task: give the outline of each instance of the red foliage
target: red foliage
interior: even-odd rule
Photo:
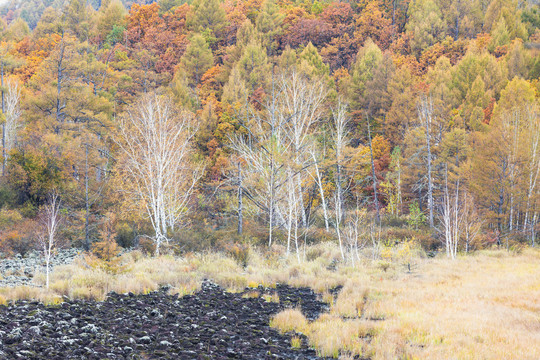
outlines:
[[[319,47],[328,43],[333,37],[337,36],[335,29],[333,29],[331,25],[319,19],[308,19],[304,18],[299,20],[287,30],[287,32],[284,38],[284,43],[294,48],[303,45],[307,45],[310,41],[314,46]]]
[[[355,57],[358,50],[356,44],[352,38],[346,33],[340,37],[336,37],[331,40],[329,44],[322,48],[320,53],[326,63],[328,63],[331,69],[335,70],[342,67],[345,68],[349,68]]]
[[[126,32],[128,41],[131,48],[139,50],[146,50],[158,57],[155,66],[156,72],[161,73],[167,72],[173,75],[174,69],[185,49],[188,43],[187,38],[186,17],[190,7],[186,4],[182,5],[175,9],[174,14],[167,13],[160,17],[159,12],[159,6],[155,3],[148,5],[133,5],[127,18],[128,27]]]
[[[395,26],[392,25],[392,20],[386,16],[386,13],[381,10],[381,4],[377,1],[371,1],[358,17],[356,21],[356,29],[354,36],[358,46],[362,46],[367,39],[370,38],[382,49],[388,49],[395,36],[396,31]]]
[[[496,100],[493,97],[490,101],[490,102],[487,107],[483,110],[484,114],[483,124],[484,123],[489,125],[490,124],[493,111],[495,103]]]

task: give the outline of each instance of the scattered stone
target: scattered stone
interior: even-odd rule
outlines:
[[[242,293],[229,293],[211,281],[205,281],[200,292],[180,298],[176,295],[170,295],[164,290],[142,295],[111,293],[104,302],[81,300],[68,300],[60,306],[46,306],[34,301],[19,301],[8,306],[0,306],[0,359],[28,358],[33,359],[137,359],[141,358],[190,360],[195,359],[236,359],[257,360],[261,359],[310,360],[321,359],[313,349],[308,348],[305,336],[300,334],[281,334],[269,326],[270,318],[285,307],[300,307],[308,319],[314,319],[329,307],[317,299],[317,295],[309,289],[279,285],[274,289],[260,288],[261,293],[278,294],[280,302],[267,302],[261,297],[244,297]],[[302,337],[302,347],[298,349],[290,347],[292,335]]]
[[[17,253],[13,258],[5,258],[0,257],[0,287],[12,287],[26,285],[32,285],[32,280],[37,273],[46,273],[45,260],[39,251],[31,251],[24,257]],[[77,249],[62,249],[52,257],[50,265],[51,270],[56,266],[70,264],[78,256],[81,251]]]

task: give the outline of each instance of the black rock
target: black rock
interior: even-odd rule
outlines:
[[[259,293],[278,294],[281,303],[267,302],[261,297],[252,298],[237,294],[228,293],[211,281],[205,280],[199,293],[180,298],[175,295],[168,295],[165,288],[145,295],[111,293],[105,301],[101,302],[76,300],[63,303],[61,307],[48,307],[36,302],[22,301],[0,308],[0,360],[20,358],[37,359],[137,359],[141,358],[158,359],[300,359],[309,360],[320,359],[314,350],[307,347],[307,342],[302,334],[295,334],[303,339],[303,348],[291,349],[291,334],[281,334],[269,326],[271,316],[286,307],[300,307],[308,319],[314,319],[328,309],[328,305],[319,301],[316,294],[310,288],[294,288],[280,284],[274,289],[258,288]]]

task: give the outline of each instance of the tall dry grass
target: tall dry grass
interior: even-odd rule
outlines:
[[[282,248],[275,248],[269,252],[251,249],[248,263],[245,267],[228,256],[214,253],[192,254],[180,258],[167,255],[151,258],[134,251],[122,256],[121,267],[123,271],[111,273],[92,266],[83,257],[70,265],[55,268],[51,275],[51,285],[48,291],[38,287],[22,287],[10,289],[0,289],[0,304],[17,299],[38,299],[51,304],[58,303],[62,296],[102,300],[110,290],[120,293],[146,293],[167,284],[174,293],[182,295],[196,291],[203,278],[209,278],[233,292],[260,285],[271,287],[278,283],[311,287],[321,294],[321,298],[331,303],[331,311],[313,322],[308,322],[294,309],[276,315],[271,324],[284,331],[297,331],[307,335],[310,342],[322,355],[348,357],[359,355],[376,359],[540,359],[540,250],[528,249],[519,255],[501,251],[485,251],[451,260],[444,258],[427,259],[417,254],[411,259],[408,248],[384,249],[383,260],[374,259],[368,251],[363,261],[354,268],[343,264],[334,269],[329,265],[340,256],[339,250],[334,244],[319,244],[306,249],[305,260],[299,263],[294,256],[287,258]],[[335,300],[329,291],[337,285],[344,286]],[[39,274],[34,278],[35,286],[44,285],[44,276]],[[406,264],[412,261],[414,265],[410,273]]]

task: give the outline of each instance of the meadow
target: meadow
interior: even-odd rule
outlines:
[[[126,293],[148,293],[165,285],[170,286],[170,292],[182,295],[196,292],[206,277],[232,292],[253,288],[253,296],[258,296],[259,285],[272,289],[278,283],[313,288],[331,308],[314,321],[308,321],[299,309],[286,309],[273,317],[270,325],[283,332],[305,334],[319,355],[347,359],[357,357],[375,359],[540,359],[540,250],[529,248],[514,253],[503,250],[483,250],[452,260],[440,255],[428,257],[421,251],[404,244],[387,250],[380,259],[375,260],[368,248],[354,267],[341,262],[339,248],[330,242],[304,248],[304,260],[299,262],[296,256],[287,256],[284,248],[277,246],[265,251],[249,247],[241,257],[235,252],[186,254],[180,257],[171,255],[149,257],[138,251],[125,252],[114,264],[99,262],[88,256],[81,256],[73,264],[56,267],[51,274],[50,290],[44,290],[44,274],[34,276],[34,285],[0,289],[0,305],[19,299],[37,299],[49,304],[57,304],[67,297],[71,299],[103,300],[109,292]],[[290,344],[293,348],[301,340],[294,336]],[[266,301],[280,301],[271,296]]]

